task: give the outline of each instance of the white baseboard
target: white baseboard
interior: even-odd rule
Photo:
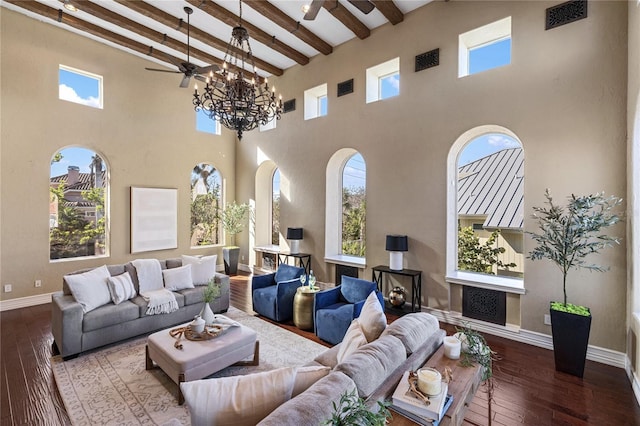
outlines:
[[[627,356],[626,361],[625,370],[629,379],[631,383],[633,392],[637,402],[640,404],[640,379],[632,370],[631,361]]]
[[[51,302],[51,295],[54,293],[47,293],[38,295],[0,301],[0,312],[10,310],[44,304]]]
[[[553,349],[552,336],[542,333],[526,330],[514,325],[507,324],[503,326],[482,321],[464,318],[459,314],[449,312],[430,308],[423,308],[421,309],[432,314],[440,321],[450,324],[460,326],[467,323],[477,331],[536,346],[551,350]],[[589,345],[587,351],[587,359],[601,363],[624,369],[626,368],[627,358],[625,353],[620,352],[600,347]]]

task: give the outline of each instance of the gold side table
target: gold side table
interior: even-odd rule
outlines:
[[[317,286],[310,290],[309,286],[302,286],[298,288],[294,297],[293,306],[293,321],[296,327],[303,330],[313,329],[314,324],[313,313],[314,300],[315,294],[320,290]]]

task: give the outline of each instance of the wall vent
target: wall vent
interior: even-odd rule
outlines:
[[[572,0],[546,9],[546,30],[552,29],[587,17],[587,0]]]
[[[415,56],[415,72],[421,71],[429,68],[434,67],[439,65],[439,48],[432,50]]]
[[[467,286],[463,286],[463,307],[462,312],[463,316],[502,325],[506,325],[506,293],[499,291]]]
[[[284,102],[283,105],[283,112],[286,113],[293,111],[295,111],[296,107],[296,102],[295,98]]]
[[[351,79],[337,84],[337,96],[340,97],[347,94],[353,93],[354,89],[354,81],[355,80]]]
[[[343,275],[351,277],[359,278],[358,273],[358,268],[339,264],[335,264],[336,277],[335,278],[336,285],[340,285],[338,284],[341,283],[341,278]]]

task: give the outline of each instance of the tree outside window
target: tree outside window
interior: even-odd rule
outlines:
[[[365,239],[366,231],[366,165],[361,154],[357,153],[350,157],[343,169],[342,184],[342,254],[361,257],[365,257],[366,253],[366,243]]]
[[[191,246],[194,247],[220,244],[220,238],[221,230],[220,221],[217,213],[222,204],[221,176],[218,170],[210,164],[200,163],[194,167],[191,173]]]
[[[277,245],[279,244],[280,232],[280,173],[278,168],[274,172],[272,180],[272,227],[271,225],[272,232],[272,236],[271,240],[272,244]]]

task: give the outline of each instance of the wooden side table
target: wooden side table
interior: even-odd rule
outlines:
[[[452,404],[446,412],[439,425],[454,425],[458,426],[463,423],[465,413],[479,386],[481,381],[482,371],[482,367],[477,363],[470,367],[464,367],[460,365],[460,360],[452,360],[444,356],[444,344],[425,362],[424,367],[431,367],[435,368],[442,373],[447,366],[452,370],[453,379],[448,386],[448,393],[453,396]],[[393,417],[389,424],[395,426],[415,425],[416,423],[401,415],[392,410]]]
[[[296,327],[303,330],[313,329],[314,325],[313,311],[315,294],[320,290],[317,286],[312,289],[307,286],[302,286],[298,288],[294,297],[293,306],[293,321]]]

